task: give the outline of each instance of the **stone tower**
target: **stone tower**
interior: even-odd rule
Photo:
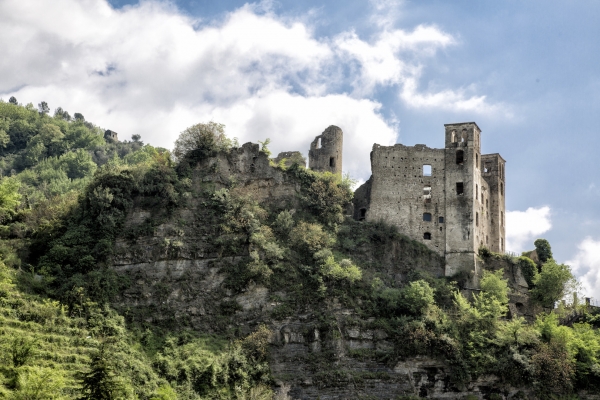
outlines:
[[[316,137],[310,146],[309,155],[309,168],[316,171],[327,171],[341,175],[342,171],[343,131],[338,127],[331,124],[321,135]]]
[[[413,239],[419,241],[446,259],[446,275],[451,276],[460,271],[474,272],[474,277],[478,275],[478,248],[485,247],[499,253],[505,252],[505,161],[498,153],[481,155],[481,131],[475,122],[445,124],[445,145],[443,149],[430,148],[422,144],[407,146],[400,144],[389,146],[374,145],[371,155],[372,176],[365,184],[355,191],[354,206],[354,218],[358,220],[376,221],[383,220],[397,226],[401,232]]]

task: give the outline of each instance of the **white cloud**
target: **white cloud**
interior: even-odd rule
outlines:
[[[594,298],[597,304],[600,300],[600,240],[595,240],[591,237],[586,237],[578,246],[578,251],[574,258],[565,263],[571,266],[574,274],[581,282],[584,295]]]
[[[436,27],[421,25],[410,31],[392,28],[391,24],[382,22],[372,41],[363,40],[352,32],[343,32],[333,38],[316,38],[306,20],[278,17],[267,4],[247,5],[228,13],[221,21],[203,21],[186,16],[170,3],[154,0],[115,10],[104,0],[3,0],[0,5],[0,95],[6,99],[12,95],[22,102],[46,101],[54,108],[60,106],[72,113],[81,112],[89,120],[120,133],[122,140],[139,133],[146,142],[170,148],[178,133],[191,124],[212,119],[226,124],[229,133],[245,141],[271,137],[273,150],[307,150],[309,142],[331,124],[339,125],[345,132],[344,169],[363,179],[369,170],[369,152],[374,141],[386,146],[396,142],[397,122],[381,116],[381,104],[372,99],[374,88],[381,86],[391,86],[398,89],[399,96],[411,106],[487,112],[491,107],[482,96],[467,96],[463,89],[424,94],[418,92],[418,82],[421,71],[438,50],[455,43],[452,36]],[[380,1],[375,4],[378,15],[385,15],[385,8],[397,10],[396,2]],[[350,95],[344,88],[352,87]]]
[[[506,211],[506,246],[507,250],[519,254],[523,251],[534,248],[533,241],[538,238],[542,234],[550,230],[552,226],[550,218],[551,212],[550,207],[545,206],[537,208],[530,207],[525,211]]]

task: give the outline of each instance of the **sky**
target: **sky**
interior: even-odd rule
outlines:
[[[424,143],[431,147],[444,148],[444,123],[475,121],[482,130],[482,153],[500,153],[506,161],[507,249],[516,253],[532,249],[535,238],[549,239],[556,260],[569,264],[582,283],[583,293],[600,300],[600,181],[597,152],[600,147],[600,2],[591,0],[469,1],[413,0],[277,1],[193,0],[0,0],[0,98],[16,97],[21,104],[47,102],[53,110],[60,106],[72,114],[79,112],[99,126],[118,132],[121,141],[139,133],[147,144],[171,148],[180,131],[196,123],[214,121],[226,124],[226,133],[242,142],[270,139],[272,152],[299,150],[306,154],[311,140],[332,123],[344,130],[344,171],[361,182],[370,176],[369,154],[373,143],[384,145]]]

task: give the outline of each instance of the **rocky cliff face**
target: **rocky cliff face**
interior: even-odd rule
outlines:
[[[436,399],[491,398],[527,398],[527,390],[508,387],[496,376],[481,377],[466,384],[460,384],[452,377],[453,367],[441,357],[431,356],[390,358],[399,338],[391,339],[374,318],[366,317],[359,312],[360,300],[354,303],[331,298],[318,308],[300,307],[292,312],[280,312],[290,293],[280,286],[275,290],[253,281],[238,289],[230,283],[238,265],[248,259],[248,245],[225,253],[217,237],[214,212],[202,190],[228,188],[231,193],[247,196],[275,208],[292,210],[299,205],[300,185],[288,172],[270,166],[267,156],[259,151],[258,146],[248,143],[227,155],[206,159],[193,169],[185,200],[175,211],[157,210],[140,201],[128,218],[123,235],[117,242],[113,267],[120,275],[129,279],[132,285],[113,304],[130,320],[168,327],[187,327],[199,331],[241,336],[252,332],[260,324],[267,324],[273,332],[270,360],[276,385],[291,385],[290,397],[297,399],[350,399],[359,398],[390,399],[411,396]],[[444,259],[406,239],[396,239],[381,244],[363,243],[346,249],[357,262],[386,279],[401,285],[412,273],[425,273],[431,276],[444,276]],[[526,295],[527,285],[516,265],[502,259],[489,259],[485,267],[493,270],[503,268],[512,288],[510,313],[531,314]],[[358,224],[348,229],[354,232]],[[502,397],[490,397],[491,392]]]

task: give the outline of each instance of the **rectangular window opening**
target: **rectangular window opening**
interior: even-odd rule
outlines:
[[[464,189],[463,182],[457,182],[456,185],[456,189],[457,195],[463,195],[464,193]]]
[[[439,222],[440,223],[444,223],[444,217],[442,216],[440,216],[438,220]]]
[[[423,176],[432,176],[432,169],[431,165],[423,165]]]
[[[423,198],[425,203],[431,203],[431,187],[429,186],[427,186],[423,188]]]
[[[330,167],[335,167],[335,157],[330,157],[330,161],[329,163]]]

